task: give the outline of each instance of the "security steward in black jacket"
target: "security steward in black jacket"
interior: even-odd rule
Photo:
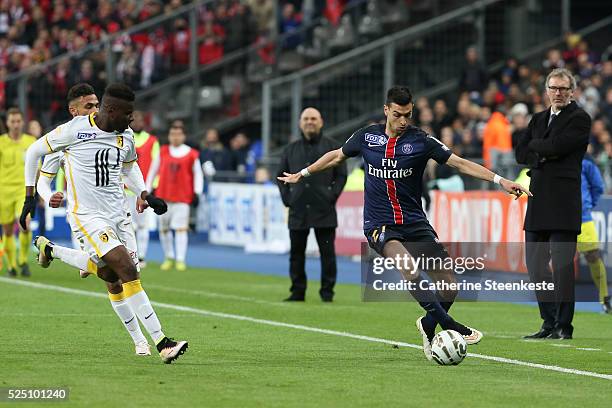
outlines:
[[[291,294],[285,301],[304,301],[307,284],[305,269],[305,254],[308,236],[311,228],[314,228],[320,254],[321,266],[321,287],[319,293],[322,300],[329,303],[333,300],[337,271],[334,241],[337,224],[336,202],[342,191],[347,179],[347,170],[345,164],[313,175],[303,183],[289,185],[279,182],[278,184],[283,202],[289,209],[288,225],[291,243],[290,262]],[[302,112],[300,118],[301,139],[288,145],[283,154],[278,175],[281,176],[285,173],[295,173],[313,163],[326,153],[339,147],[338,143],[322,135],[323,120],[320,113],[317,109],[309,107]]]
[[[574,258],[577,236],[581,230],[581,178],[582,160],[588,144],[591,122],[590,116],[571,99],[577,82],[567,69],[555,69],[546,78],[546,92],[551,104],[551,108],[535,114],[531,120],[525,133],[516,148],[516,156],[518,163],[529,165],[531,180],[530,187],[533,197],[529,197],[524,226],[526,246],[526,264],[532,282],[552,281],[555,286],[554,292],[536,291],[542,325],[539,331],[524,337],[532,339],[571,339],[573,335],[572,319],[574,314],[575,298]],[[549,265],[552,260],[552,278]]]

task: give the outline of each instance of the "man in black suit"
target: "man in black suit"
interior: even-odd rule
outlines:
[[[291,247],[290,252],[290,276],[292,284],[290,290],[291,294],[285,301],[304,301],[307,283],[305,269],[305,252],[310,228],[314,228],[321,259],[321,287],[319,293],[324,303],[333,301],[337,270],[334,241],[337,224],[336,203],[347,181],[347,170],[345,164],[312,176],[304,183],[289,185],[279,181],[278,185],[283,202],[289,209],[288,225],[290,232]],[[313,163],[326,153],[339,147],[338,143],[322,135],[323,120],[319,111],[313,107],[304,109],[300,117],[300,127],[303,138],[288,145],[283,154],[278,175],[282,177],[286,173],[295,173]]]
[[[591,121],[590,116],[571,99],[577,82],[567,69],[554,69],[546,79],[546,92],[552,107],[534,115],[516,149],[517,162],[530,166],[531,183],[529,187],[534,197],[529,197],[524,226],[526,246],[526,264],[532,282],[553,281],[555,285],[554,293],[538,290],[536,294],[543,323],[539,331],[524,337],[534,339],[546,338],[559,339],[571,339],[573,334],[572,322],[574,311],[574,266],[573,261],[576,249],[576,240],[581,228],[581,163],[588,144]],[[552,259],[552,272],[548,266]]]

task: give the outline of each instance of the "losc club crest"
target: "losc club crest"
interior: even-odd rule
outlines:
[[[409,144],[411,143],[407,143],[402,146],[402,152],[405,154],[411,154],[413,151],[414,150],[413,145]]]

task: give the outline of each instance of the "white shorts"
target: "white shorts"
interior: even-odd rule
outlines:
[[[168,202],[168,211],[159,217],[160,230],[165,231],[170,229],[175,230],[186,230],[189,228],[190,204],[182,203],[172,203]]]
[[[80,245],[82,250],[88,253],[89,256],[99,268],[106,264],[102,261],[102,257],[115,248],[122,245],[127,249],[138,270],[140,270],[138,261],[136,240],[131,218],[127,214],[115,220],[111,220],[99,215],[77,215],[69,213],[67,217],[74,235]]]

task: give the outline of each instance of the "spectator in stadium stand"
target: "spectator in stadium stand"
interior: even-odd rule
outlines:
[[[459,86],[461,91],[466,91],[470,93],[470,98],[473,100],[479,100],[487,85],[488,77],[485,67],[479,59],[476,47],[472,46],[466,50],[466,61],[460,75],[460,81]]]
[[[279,25],[279,30],[281,34],[287,34],[298,30],[301,26],[301,22],[298,15],[296,14],[295,7],[292,3],[286,3],[282,8],[282,13]],[[302,42],[302,34],[297,34],[291,35],[286,38],[283,44],[283,48],[291,50],[296,49]]]
[[[232,169],[237,172],[241,174],[245,174],[246,170],[246,164],[248,155],[249,145],[249,139],[244,132],[238,132],[231,138],[230,143],[230,149],[232,156]]]
[[[510,112],[510,117],[512,129],[512,145],[513,149],[515,148],[522,135],[527,128],[528,120],[528,107],[523,103],[516,103],[512,108]]]
[[[212,169],[212,175],[218,171],[224,172],[233,170],[232,167],[232,153],[224,146],[220,140],[218,129],[212,128],[208,129],[202,142],[200,152],[200,160],[202,164],[210,163],[207,167]],[[223,177],[219,177],[215,180],[224,181]]]
[[[504,156],[512,153],[512,142],[511,127],[509,122],[503,112],[503,108],[500,104],[491,116],[484,129],[483,142],[483,158],[486,167],[490,169],[496,168],[500,158]]]
[[[581,230],[581,178],[582,162],[589,140],[591,119],[572,99],[577,84],[571,72],[565,69],[556,69],[549,73],[545,81],[546,93],[551,103],[551,108],[535,114],[532,118],[525,133],[516,148],[517,163],[529,165],[533,197],[529,197],[524,226],[526,247],[526,265],[532,282],[551,281],[551,271],[548,264],[552,261],[552,279],[555,291],[536,291],[540,313],[543,323],[539,331],[524,337],[531,339],[571,339],[573,335],[574,293],[575,288],[574,265],[577,237]]]
[[[325,303],[333,301],[337,270],[334,241],[337,224],[336,202],[342,191],[347,179],[346,164],[342,165],[315,175],[303,183],[291,185],[278,182],[282,200],[285,206],[289,208],[288,225],[291,243],[289,272],[291,281],[290,296],[285,301],[304,301],[307,287],[307,277],[305,271],[305,254],[308,236],[311,228],[314,228],[320,254],[321,266],[321,286],[318,294]],[[291,143],[284,149],[278,174],[299,172],[303,168],[313,163],[326,153],[339,147],[336,142],[322,134],[323,120],[320,113],[317,109],[309,107],[302,112],[300,118],[301,139]]]

